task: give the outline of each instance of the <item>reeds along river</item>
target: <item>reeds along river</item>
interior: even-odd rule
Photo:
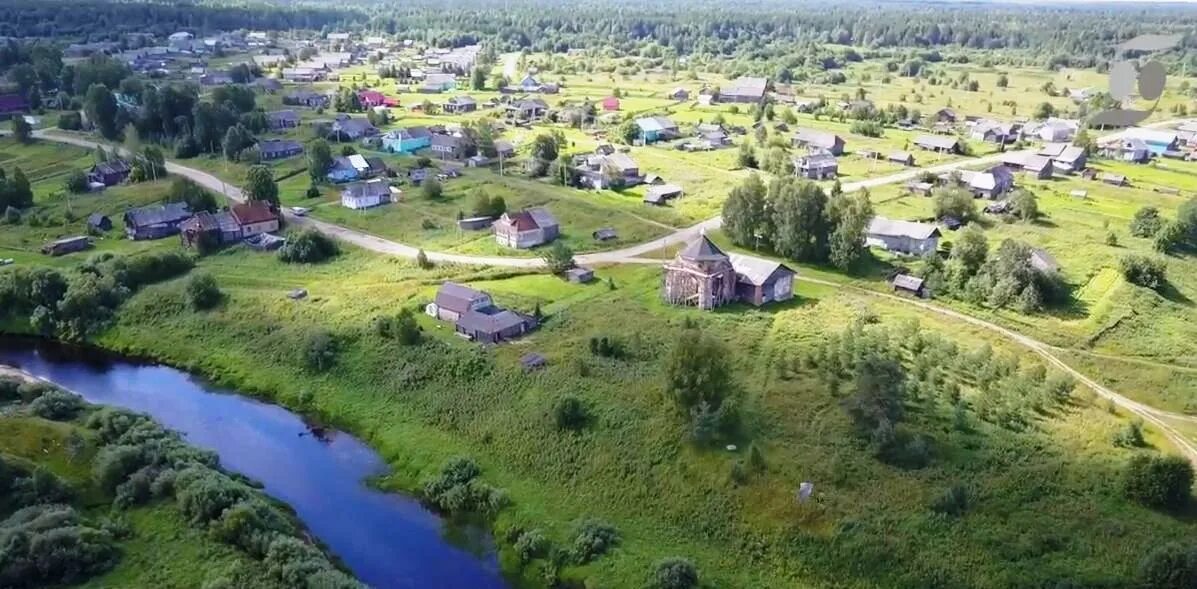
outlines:
[[[386,465],[376,453],[356,438],[338,431],[320,431],[316,436],[299,416],[284,409],[212,386],[190,375],[169,367],[130,361],[94,350],[45,341],[0,336],[0,364],[12,365],[83,396],[88,402],[122,407],[149,414],[167,427],[181,432],[192,444],[218,452],[223,466],[262,483],[267,493],[291,506],[306,525],[360,580],[378,589],[437,588],[487,589],[508,587],[500,573],[491,538],[480,529],[453,530],[459,541],[451,543],[446,538],[446,523],[411,497],[376,491],[365,484],[369,477],[385,472]]]

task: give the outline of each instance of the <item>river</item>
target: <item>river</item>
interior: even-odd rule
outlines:
[[[184,372],[165,366],[129,361],[95,351],[50,342],[0,336],[0,363],[15,366],[83,396],[88,402],[122,407],[149,414],[166,426],[182,433],[194,445],[216,451],[224,467],[263,483],[266,493],[292,506],[302,521],[360,580],[379,589],[440,588],[484,589],[509,587],[500,574],[492,540],[481,529],[451,529],[460,542],[448,542],[445,522],[414,499],[401,495],[376,491],[365,484],[366,478],[387,472],[382,458],[358,439],[342,432],[326,431],[317,438],[299,416],[284,409],[215,387]]]

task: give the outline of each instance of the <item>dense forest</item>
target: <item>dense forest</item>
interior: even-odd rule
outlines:
[[[13,0],[0,7],[0,36],[49,37],[89,40],[117,39],[126,32],[148,32],[163,35],[182,29],[201,33],[237,29],[293,30],[329,30],[347,28],[399,35],[443,46],[458,45],[484,38],[505,50],[565,51],[596,48],[619,55],[647,52],[665,57],[693,56],[753,59],[758,62],[794,59],[798,49],[813,43],[834,43],[874,49],[903,48],[949,48],[1015,50],[1041,59],[1090,60],[1112,55],[1113,45],[1143,33],[1177,33],[1186,35],[1184,46],[1197,44],[1190,32],[1197,23],[1197,13],[1184,7],[1139,5],[1127,6],[1031,6],[849,3],[816,4],[802,0],[763,0],[729,6],[707,0],[677,6],[670,2],[648,4],[616,0],[569,4],[544,0],[520,0],[500,3],[493,0],[454,1],[451,13],[442,3],[425,0],[397,3],[368,1],[244,2],[201,0],[194,3]]]

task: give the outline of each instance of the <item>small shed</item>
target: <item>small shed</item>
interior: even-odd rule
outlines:
[[[908,274],[897,274],[892,280],[892,285],[895,292],[899,291],[911,293],[921,298],[928,298],[929,293],[925,287],[925,280]]]
[[[493,224],[493,218],[488,216],[480,216],[478,217],[465,218],[457,221],[458,226],[460,230],[469,231],[475,231],[487,229]]]
[[[110,231],[113,227],[110,217],[101,213],[94,213],[89,215],[87,223],[89,228],[98,231],[105,232]]]
[[[527,372],[542,369],[547,365],[547,360],[542,354],[531,352],[521,356],[520,363],[525,372]]]
[[[581,284],[590,282],[594,280],[594,272],[592,269],[581,267],[576,267],[566,271],[565,275],[568,281]]]
[[[683,190],[680,186],[669,184],[658,185],[650,186],[647,191],[643,200],[646,203],[657,205],[664,205],[668,200],[682,196]]]
[[[85,236],[75,236],[56,240],[46,244],[42,248],[42,253],[53,256],[59,256],[88,249],[92,246],[91,238]]]
[[[600,228],[592,233],[592,237],[597,241],[608,241],[618,238],[615,228],[606,227],[608,228]]]
[[[301,288],[292,290],[287,293],[287,298],[294,300],[299,300],[307,297],[309,291]]]
[[[1126,176],[1122,175],[1106,173],[1101,173],[1098,177],[1099,180],[1104,183],[1116,186],[1126,186],[1129,184]]]

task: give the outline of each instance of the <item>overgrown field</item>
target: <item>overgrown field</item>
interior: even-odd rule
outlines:
[[[589,578],[595,586],[638,586],[659,559],[673,555],[691,558],[715,586],[884,587],[1022,587],[1060,582],[1128,585],[1141,558],[1160,542],[1192,536],[1187,520],[1133,505],[1122,498],[1118,484],[1124,462],[1136,452],[1112,443],[1128,423],[1079,390],[1054,402],[1028,395],[1037,363],[984,333],[880,299],[800,282],[797,301],[762,310],[735,307],[708,314],[661,304],[658,268],[602,268],[598,273],[615,284],[571,285],[552,277],[444,267],[427,270],[352,250],[324,266],[283,267],[273,257],[233,250],[200,261],[229,297],[216,311],[192,312],[179,281],[145,288],[121,309],[115,326],[97,340],[106,347],[154,356],[320,415],[365,437],[396,469],[383,484],[408,491],[456,454],[472,456],[480,463],[487,481],[508,490],[512,503],[495,522],[501,539],[519,536],[508,531],[540,528],[554,545],[568,546],[575,522],[593,516],[614,524],[623,538],[616,551],[585,566],[560,570],[565,578]],[[921,384],[908,402],[902,434],[921,440],[924,465],[880,461],[841,406],[853,385],[849,381],[833,388],[807,358],[833,335],[861,322],[885,329],[896,343],[927,341],[936,349],[958,349],[929,382],[959,383],[963,402],[949,401],[951,385]],[[491,291],[499,303],[528,311],[539,305],[549,319],[541,331],[517,343],[483,351],[452,336],[447,327],[420,315],[426,342],[410,347],[379,335],[373,322],[407,308],[419,311],[446,277]],[[688,323],[726,345],[743,427],[711,446],[695,443],[689,418],[665,394],[663,359],[684,335]],[[325,372],[307,367],[304,342],[325,329],[333,336],[335,361]],[[581,399],[589,418],[578,432],[558,429],[554,409],[566,396]],[[967,508],[945,516],[942,500],[953,486],[965,489]],[[517,358],[533,350],[549,358],[546,370],[525,374]],[[623,353],[611,358],[592,354],[591,337],[617,342]],[[976,376],[993,369],[1003,384],[982,393]],[[800,504],[794,497],[800,482],[815,483],[814,500]],[[309,289],[309,299],[291,302],[284,294],[296,286]],[[910,375],[922,370],[916,348],[907,350]],[[746,470],[751,446],[763,457],[763,465]],[[521,574],[539,577],[542,562],[534,560]],[[510,546],[503,557],[509,568],[519,568]],[[1165,449],[1150,433],[1146,443]]]

